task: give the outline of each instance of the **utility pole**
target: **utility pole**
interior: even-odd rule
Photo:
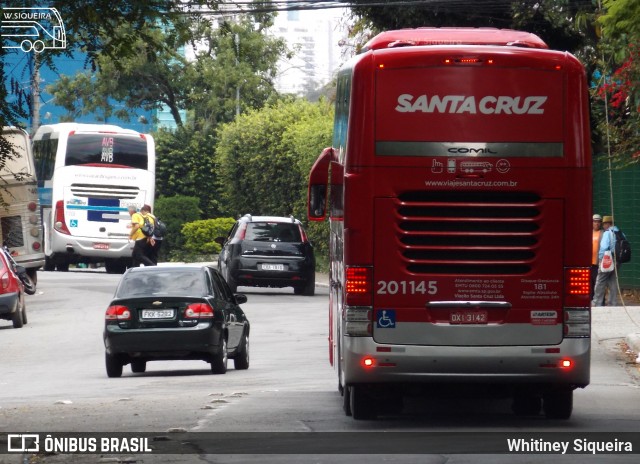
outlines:
[[[40,66],[39,60],[37,52],[32,52],[31,66],[32,64],[31,75],[32,78],[31,83],[31,132],[33,135],[38,129],[40,125],[40,74],[39,70]]]
[[[239,50],[240,38],[237,32],[234,36],[234,41],[236,49],[236,69],[239,76],[239,55],[240,51]],[[236,117],[238,117],[240,113],[240,81],[238,80],[236,91]]]

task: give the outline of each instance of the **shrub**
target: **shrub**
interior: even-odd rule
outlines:
[[[217,254],[221,251],[221,246],[213,240],[218,237],[226,237],[228,233],[237,220],[230,218],[218,218],[216,219],[197,220],[186,224],[182,227],[182,233],[185,245],[185,251],[192,254],[201,255]]]

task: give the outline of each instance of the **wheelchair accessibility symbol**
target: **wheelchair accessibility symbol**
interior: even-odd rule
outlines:
[[[378,328],[396,328],[396,317],[395,310],[390,310],[384,309],[386,310],[377,310],[376,317],[377,321],[376,326]]]
[[[76,219],[71,219],[69,222],[69,226],[72,227],[78,227],[78,220]]]

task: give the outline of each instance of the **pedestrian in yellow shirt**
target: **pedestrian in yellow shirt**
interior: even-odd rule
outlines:
[[[154,262],[148,257],[149,255],[148,249],[150,246],[148,242],[149,239],[143,233],[141,229],[144,224],[144,212],[142,211],[139,213],[134,205],[130,205],[128,209],[131,219],[131,227],[129,239],[134,241],[134,245],[132,255],[133,267],[139,267],[142,263],[146,266],[155,266]]]

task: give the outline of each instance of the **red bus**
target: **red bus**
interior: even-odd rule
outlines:
[[[333,144],[319,156],[310,173],[308,215],[311,220],[330,219],[330,249],[329,356],[337,374],[346,414],[364,420],[400,407],[406,394],[490,394],[513,398],[512,409],[518,416],[544,414],[549,418],[569,419],[573,408],[573,390],[589,385],[591,320],[589,286],[591,219],[591,160],[587,86],[583,67],[572,54],[552,50],[536,35],[508,29],[422,28],[381,33],[369,42],[363,52],[344,65],[338,75]]]

